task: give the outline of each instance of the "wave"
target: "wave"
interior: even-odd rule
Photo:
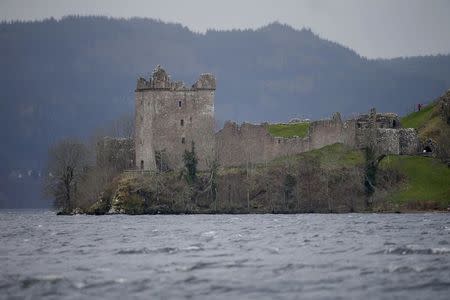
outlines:
[[[450,254],[450,248],[420,248],[409,246],[402,246],[398,247],[395,247],[372,253],[373,254],[384,254],[405,255],[409,255],[413,254],[422,255],[441,255]]]
[[[50,274],[50,275],[39,276],[37,277],[32,277],[26,278],[21,281],[22,288],[28,288],[36,284],[45,283],[43,282],[54,283],[64,280],[64,277],[57,275]]]
[[[171,254],[173,254],[181,251],[184,252],[190,252],[203,251],[204,249],[201,243],[197,244],[193,244],[189,246],[184,248],[170,247],[165,247],[153,249],[145,248],[147,247],[137,248],[133,248],[119,249],[115,254],[122,255],[144,254],[164,253]]]
[[[166,247],[155,249],[149,249],[145,247],[141,248],[121,249],[115,253],[121,255],[144,254],[159,253],[167,253],[171,254],[177,252],[178,252],[179,248]]]

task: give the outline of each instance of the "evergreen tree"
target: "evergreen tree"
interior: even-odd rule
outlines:
[[[196,143],[192,142],[191,147],[191,151],[185,150],[184,154],[183,155],[183,160],[185,165],[186,177],[187,182],[190,184],[197,182],[197,168],[198,160],[196,156],[195,149],[195,144]]]

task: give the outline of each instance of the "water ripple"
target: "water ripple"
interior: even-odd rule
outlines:
[[[307,299],[388,299],[397,298],[448,299],[450,288],[448,277],[450,271],[449,224],[448,214],[411,214],[389,215],[380,214],[270,215],[221,215],[131,216],[117,215],[101,216],[58,216],[47,212],[7,213],[0,211],[0,299],[102,299],[106,298],[161,299],[199,298],[204,299]]]

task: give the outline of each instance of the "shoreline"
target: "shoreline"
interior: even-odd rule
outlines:
[[[343,212],[182,212],[166,213],[162,212],[150,213],[140,213],[136,214],[124,213],[111,213],[99,214],[83,212],[71,212],[69,213],[52,211],[57,215],[67,216],[84,215],[104,216],[105,215],[132,215],[136,216],[141,215],[174,215],[172,216],[181,215],[314,215],[312,214],[321,215],[330,215],[353,214],[423,214],[427,213],[440,214],[450,214],[450,209],[444,210],[404,210],[376,211],[365,211]]]

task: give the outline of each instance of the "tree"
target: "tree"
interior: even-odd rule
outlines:
[[[292,174],[288,173],[286,173],[284,179],[284,184],[283,182],[284,188],[284,208],[287,212],[289,209],[288,204],[290,200],[292,197],[294,189],[297,183],[296,177]]]
[[[197,170],[198,160],[196,156],[195,149],[195,144],[196,143],[192,142],[191,147],[191,151],[185,150],[184,154],[183,155],[183,160],[185,165],[186,177],[187,182],[190,184],[197,182]]]
[[[366,196],[366,207],[370,207],[372,203],[372,199],[371,198],[375,191],[376,180],[376,176],[378,169],[379,164],[386,155],[382,154],[383,155],[377,155],[374,146],[370,145],[365,148],[365,169],[364,184]]]
[[[208,188],[210,192],[211,198],[211,199],[214,203],[214,208],[217,212],[217,196],[218,178],[219,164],[217,160],[213,160],[209,165],[208,184]]]
[[[46,182],[46,190],[54,199],[54,206],[59,209],[65,212],[69,212],[75,207],[76,203],[77,185],[81,180],[87,169],[88,165],[88,151],[86,146],[82,143],[76,140],[70,139],[64,139],[51,147],[49,150],[48,167],[48,174]]]
[[[317,158],[310,157],[305,157],[304,159],[298,162],[297,169],[298,178],[297,183],[299,191],[300,196],[303,200],[303,205],[304,207],[300,209],[309,212],[313,212],[319,208],[319,197],[321,185],[320,162]]]

